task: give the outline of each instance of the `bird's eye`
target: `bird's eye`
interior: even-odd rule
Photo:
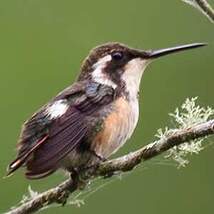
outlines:
[[[121,60],[123,57],[123,53],[121,52],[113,52],[112,54],[112,58],[116,60]]]

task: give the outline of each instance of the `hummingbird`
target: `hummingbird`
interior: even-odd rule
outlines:
[[[99,46],[92,49],[82,64],[79,75],[76,81],[65,89],[30,117],[23,125],[17,146],[17,157],[8,167],[7,171],[9,175],[22,166],[25,168],[25,176],[29,179],[37,179],[45,177],[53,173],[59,169],[63,169],[71,173],[77,172],[94,164],[98,164],[107,159],[119,149],[132,135],[138,122],[139,114],[139,92],[141,79],[147,65],[155,59],[166,55],[190,49],[201,47],[207,45],[204,43],[196,43],[155,50],[143,50],[131,48],[123,44],[115,42],[111,42]]]

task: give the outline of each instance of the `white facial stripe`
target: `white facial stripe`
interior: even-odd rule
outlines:
[[[65,103],[65,100],[59,100],[55,102],[47,108],[47,114],[50,118],[51,119],[55,119],[63,115],[67,110],[69,106],[67,106],[69,105]]]
[[[112,59],[111,55],[108,55],[102,58],[97,62],[93,65],[94,72],[93,70],[92,75],[92,79],[96,82],[102,84],[107,85],[115,89],[117,86],[113,81],[109,79],[109,78],[103,71],[103,70],[109,61],[113,60]]]
[[[100,67],[101,66],[105,66],[107,62],[111,61],[112,59],[111,55],[107,55],[97,61],[93,66],[94,69],[96,69]]]
[[[125,71],[123,75],[122,74],[122,78],[126,85],[127,92],[129,93],[130,99],[136,99],[139,89],[141,79],[144,71],[146,67],[149,63],[149,60],[143,60],[139,58],[137,58],[132,60],[126,65],[126,66],[124,70]]]

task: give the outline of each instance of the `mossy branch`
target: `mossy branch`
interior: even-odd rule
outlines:
[[[103,162],[96,166],[91,167],[87,169],[60,184],[56,187],[39,194],[34,192],[30,189],[29,191],[31,196],[28,200],[23,202],[19,207],[11,209],[7,214],[27,214],[35,212],[55,203],[65,205],[68,198],[74,192],[83,190],[87,183],[88,182],[98,177],[109,178],[119,173],[134,170],[136,166],[145,161],[155,157],[167,151],[169,151],[168,157],[181,157],[179,158],[172,158],[177,161],[182,160],[187,153],[196,153],[202,149],[201,142],[207,137],[214,134],[214,119],[208,119],[214,115],[214,110],[210,108],[202,108],[194,103],[197,98],[190,99],[187,99],[185,103],[181,106],[182,112],[177,109],[171,116],[174,117],[177,124],[177,128],[171,129],[166,129],[164,132],[160,130],[158,135],[159,139],[135,151],[121,157]]]

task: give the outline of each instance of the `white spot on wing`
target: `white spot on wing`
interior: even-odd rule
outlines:
[[[95,82],[102,84],[107,85],[115,89],[117,86],[113,81],[109,79],[109,78],[103,71],[103,70],[106,66],[109,61],[111,61],[112,58],[111,55],[107,55],[96,62],[93,66],[94,71],[92,73],[92,77]]]
[[[49,106],[48,105],[47,112],[47,113],[50,118],[51,119],[55,119],[63,115],[67,110],[69,106],[67,105],[65,100],[59,100],[55,102]]]

